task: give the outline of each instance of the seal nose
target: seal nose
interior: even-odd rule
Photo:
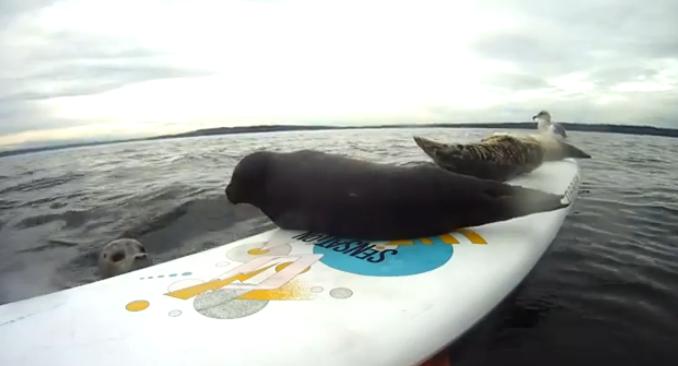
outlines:
[[[227,198],[231,203],[236,204],[240,202],[241,201],[236,198],[237,196],[237,192],[236,188],[233,187],[233,184],[230,184],[226,187],[225,192]]]
[[[147,255],[144,253],[139,254],[135,255],[134,259],[135,261],[138,260],[145,260],[147,259]]]

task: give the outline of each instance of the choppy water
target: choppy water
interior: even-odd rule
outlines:
[[[237,160],[254,149],[289,150],[308,148],[347,154],[376,161],[398,163],[427,160],[410,138],[414,133],[442,140],[470,141],[491,132],[487,130],[430,129],[369,130],[294,132],[238,135],[132,143],[29,154],[0,159],[0,303],[9,302],[97,280],[96,256],[103,243],[120,236],[137,236],[157,263],[208,248],[271,228],[272,224],[255,209],[229,205],[222,192]],[[549,252],[515,293],[451,350],[454,365],[581,365],[614,363],[618,365],[678,365],[678,244],[678,140],[668,138],[590,133],[570,133],[572,142],[593,155],[594,159],[582,162],[582,184],[580,197]]]

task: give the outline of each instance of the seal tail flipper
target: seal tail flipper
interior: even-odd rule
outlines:
[[[553,123],[550,127],[549,129],[551,133],[555,134],[553,135],[558,135],[563,138],[567,138],[567,135],[565,130],[564,127],[559,124]]]
[[[564,157],[569,157],[587,159],[592,157],[587,153],[580,149],[574,146],[564,142],[560,142],[562,151]]]
[[[539,190],[503,184],[486,189],[485,193],[488,199],[489,204],[485,209],[485,214],[491,211],[494,215],[494,221],[502,221],[531,214],[556,210],[567,207],[571,204],[564,196],[544,192]]]
[[[446,145],[424,138],[418,136],[414,136],[413,138],[418,146],[429,156],[434,159],[437,153],[446,146]]]

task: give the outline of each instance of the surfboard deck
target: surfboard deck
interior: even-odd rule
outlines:
[[[414,365],[425,361],[454,341],[491,310],[524,279],[550,245],[572,205],[566,208],[457,231],[444,235],[409,241],[373,242],[330,237],[320,234],[276,229],[202,252],[83,286],[0,306],[0,365],[141,365],[151,364],[174,365]],[[545,163],[528,175],[514,179],[509,183],[565,195],[574,203],[579,182],[579,169],[575,160]]]

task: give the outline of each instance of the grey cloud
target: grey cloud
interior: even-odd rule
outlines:
[[[489,75],[484,80],[488,85],[517,90],[545,89],[544,96],[522,104],[506,105],[477,112],[460,114],[443,107],[431,108],[430,112],[443,120],[464,122],[528,120],[539,109],[550,109],[556,120],[582,122],[643,122],[644,118],[657,124],[678,127],[678,92],[614,93],[609,87],[628,81],[651,80],[658,75],[657,61],[678,57],[677,19],[678,0],[657,0],[645,2],[635,0],[545,1],[477,0],[492,10],[504,10],[523,21],[523,26],[510,32],[486,35],[474,45],[474,51],[487,58],[505,60],[514,64],[517,72]],[[0,0],[0,134],[35,129],[69,126],[82,123],[77,121],[56,121],[48,118],[39,107],[39,99],[99,93],[133,83],[157,79],[206,75],[204,71],[188,69],[168,64],[165,56],[142,46],[96,35],[63,32],[47,33],[31,26],[30,20],[33,12],[54,2],[46,0]],[[595,94],[623,95],[632,98],[631,102],[597,105],[589,96],[576,94],[558,101],[549,92],[547,79],[576,71],[584,73],[596,85]]]
[[[608,0],[569,2],[546,1],[536,2],[500,1],[482,1],[483,5],[496,9],[503,9],[518,16],[525,24],[521,29],[506,33],[499,33],[487,36],[476,43],[475,48],[478,53],[489,58],[506,60],[522,65],[531,71],[546,75],[555,75],[589,68],[593,65],[617,66],[621,63],[629,63],[657,59],[678,57],[678,40],[676,36],[678,7],[678,1],[658,0],[651,3],[632,0]]]
[[[83,121],[66,121],[57,119],[50,117],[42,111],[40,107],[33,102],[29,101],[14,101],[10,102],[0,101],[0,134],[11,134],[29,130],[40,129],[46,129],[75,126],[87,123]]]
[[[0,29],[7,26],[10,23],[17,18],[33,11],[52,4],[57,0],[2,0],[0,3]]]
[[[650,68],[646,68],[638,66],[619,66],[621,67],[602,68],[592,71],[589,77],[590,80],[598,84],[607,85],[630,81],[644,81],[652,78],[658,74],[658,70]]]
[[[0,75],[5,77],[20,78],[33,74],[47,72],[55,68],[62,68],[66,66],[100,63],[112,64],[116,63],[124,65],[142,62],[160,61],[163,55],[132,44],[123,43],[118,40],[66,32],[50,33],[38,33],[39,43],[28,46],[20,42],[12,42],[13,32],[7,32],[4,36],[0,33],[0,45],[4,51],[3,56],[0,60]],[[19,37],[24,34],[17,31]]]
[[[490,85],[495,86],[518,90],[525,89],[534,89],[547,87],[548,83],[543,79],[533,75],[520,73],[503,73],[489,76],[486,78],[486,82]]]
[[[550,105],[543,105],[535,106],[524,104],[514,104],[512,105],[504,105],[497,107],[486,108],[482,110],[472,110],[460,111],[456,109],[445,106],[437,106],[428,108],[427,112],[432,116],[433,121],[441,123],[481,123],[485,122],[489,123],[500,122],[529,122],[533,115],[542,109],[549,109]]]
[[[0,99],[6,100],[29,99],[43,99],[53,97],[79,95],[97,93],[116,88],[131,83],[149,80],[187,76],[206,75],[204,71],[174,67],[166,63],[162,54],[129,44],[99,36],[95,37],[86,35],[63,32],[51,34],[40,34],[40,46],[26,47],[10,46],[0,41],[0,45],[7,51],[6,56],[0,59]]]
[[[84,95],[99,93],[121,87],[132,83],[169,78],[205,75],[205,72],[198,70],[189,70],[156,65],[137,65],[131,64],[127,66],[109,65],[74,65],[58,67],[49,71],[14,79],[8,78],[0,79],[0,133],[14,133],[28,130],[83,125],[85,121],[65,121],[55,120],[43,113],[34,101],[58,97]]]
[[[34,37],[40,43],[30,43],[30,47],[21,42],[11,41],[13,36],[21,37],[22,33],[9,31],[0,34],[0,49],[3,49],[3,57],[0,57],[0,133],[11,133],[34,129],[62,127],[84,124],[79,121],[50,121],[33,101],[57,97],[95,94],[118,88],[133,83],[160,79],[206,75],[206,71],[172,66],[166,62],[163,55],[132,44],[122,43],[118,40],[64,32],[54,33],[37,33]]]
[[[566,2],[553,2],[550,6],[527,8],[528,13],[532,8],[536,16],[550,19],[554,27],[562,27],[583,36],[587,36],[593,39],[603,38],[611,42],[614,48],[623,48],[629,51],[641,52],[645,51],[647,56],[659,56],[678,55],[678,42],[676,42],[676,14],[678,14],[678,2],[671,0],[655,0],[651,2],[647,2],[632,0],[600,0],[596,1]]]
[[[545,88],[539,81],[576,72],[594,84],[594,90],[553,98],[547,87],[542,96],[521,104],[492,109],[470,114],[469,118],[483,120],[489,115],[501,120],[516,120],[510,116],[522,116],[531,111],[545,109],[552,111],[556,120],[586,123],[602,122],[614,123],[649,124],[667,127],[678,127],[678,90],[655,92],[616,92],[614,86],[626,82],[656,80],[667,59],[678,59],[678,40],[676,36],[678,15],[678,1],[639,2],[634,0],[606,0],[571,2],[550,2],[482,1],[494,10],[501,9],[516,16],[524,23],[524,27],[507,32],[487,35],[474,45],[474,50],[483,57],[511,62],[520,74],[531,76],[536,84],[531,87],[528,79],[500,74],[494,79],[490,76],[488,84],[517,90]],[[600,101],[600,97],[608,97],[606,104]],[[678,79],[672,82],[678,88]],[[624,101],[616,101],[619,96]]]
[[[648,2],[633,0],[601,0],[589,1],[585,0],[564,2],[555,0],[534,2],[512,0],[478,0],[481,5],[494,9],[502,9],[518,15],[540,21],[540,23],[526,25],[536,33],[547,32],[554,29],[558,29],[577,36],[594,40],[604,35],[606,39],[623,40],[637,40],[644,41],[648,44],[675,39],[676,26],[675,18],[678,13],[678,3],[674,0],[655,0]]]
[[[92,59],[100,60],[113,58],[118,59],[125,59],[157,56],[159,52],[149,50],[137,45],[122,42],[114,38],[99,35],[95,36],[77,33],[67,32],[57,32],[40,35],[46,47],[31,49],[28,56],[34,60],[38,60],[42,58],[50,58],[51,61],[63,59],[77,59],[81,60]]]
[[[487,56],[512,61],[521,61],[533,63],[552,62],[556,62],[561,61],[566,54],[564,49],[549,42],[547,38],[527,32],[522,34],[518,33],[510,34],[498,34],[486,37],[477,42],[475,46],[478,51]]]
[[[526,31],[522,33],[511,33],[490,35],[479,40],[474,46],[475,50],[484,57],[512,62],[521,66],[527,72],[545,77],[576,71],[593,63],[596,56],[591,52],[597,49],[593,47],[585,47],[575,39],[563,38],[558,35],[552,35],[542,32]]]
[[[603,108],[588,96],[580,95],[556,101],[547,94],[539,99],[507,105],[495,106],[481,110],[461,111],[444,107],[430,108],[428,111],[436,122],[529,122],[532,115],[540,110],[545,109],[552,113],[554,121],[561,122],[590,123],[599,123],[642,124],[673,128],[678,127],[678,93],[646,92],[642,93],[616,93],[630,98],[631,102],[625,100],[611,103]]]
[[[92,94],[103,92],[136,82],[169,78],[205,75],[207,73],[197,70],[189,70],[162,66],[136,65],[132,64],[127,66],[107,65],[72,65],[60,67],[49,71],[21,78],[11,79],[0,79],[0,85],[5,84],[14,86],[10,90],[6,90],[4,96],[2,88],[0,88],[0,101],[45,99],[49,98]]]

